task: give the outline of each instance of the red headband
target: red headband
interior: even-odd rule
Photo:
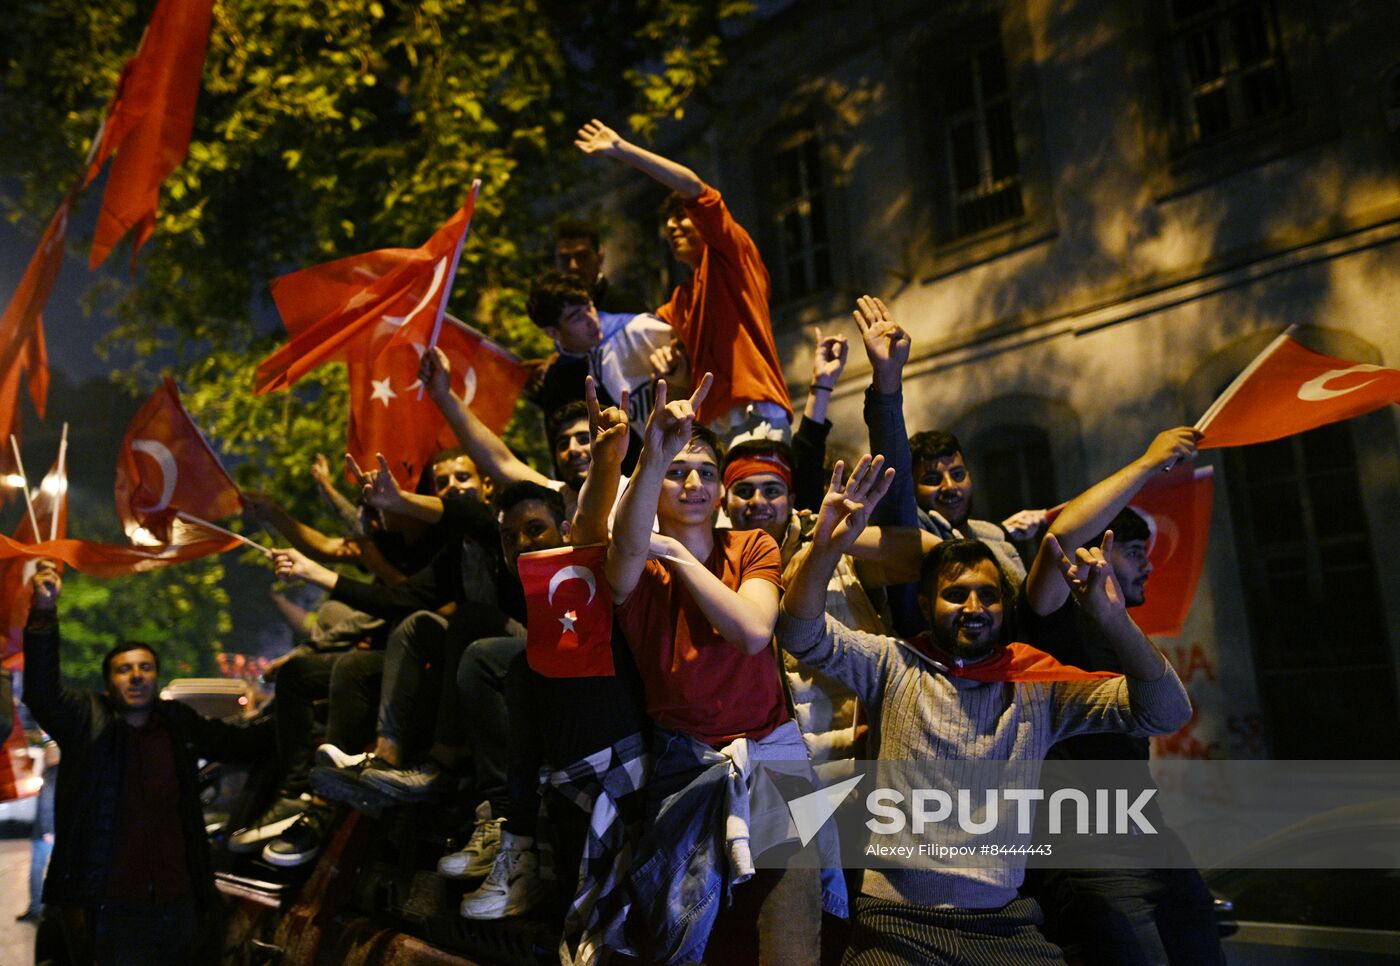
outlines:
[[[776,454],[764,454],[766,455],[744,456],[734,459],[725,470],[723,483],[727,489],[739,480],[752,475],[763,473],[777,475],[791,491],[792,487],[792,470],[787,460]]]

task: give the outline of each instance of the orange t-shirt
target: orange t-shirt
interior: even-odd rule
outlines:
[[[696,379],[710,371],[715,381],[698,414],[701,422],[708,425],[739,405],[765,401],[782,406],[792,418],[792,407],[774,340],[769,304],[771,289],[769,274],[751,237],[731,216],[718,191],[707,185],[696,199],[686,203],[686,211],[706,245],[700,263],[686,282],[655,313],[675,329],[687,352]]]
[[[639,669],[645,688],[648,714],[662,727],[678,731],[718,748],[741,736],[760,740],[790,718],[773,650],[767,649],[755,655],[746,655],[721,637],[693,599],[660,561],[649,560],[633,591],[614,612]],[[781,556],[775,541],[762,530],[716,530],[714,550],[704,565],[730,589],[737,590],[745,579],[764,579],[781,587]]]

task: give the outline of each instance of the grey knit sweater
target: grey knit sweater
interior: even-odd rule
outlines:
[[[890,761],[1042,761],[1052,744],[1071,735],[1101,732],[1123,732],[1138,736],[1173,732],[1190,720],[1191,709],[1187,692],[1170,665],[1162,678],[1152,682],[1122,677],[1086,681],[984,683],[942,674],[913,647],[898,639],[851,630],[828,616],[799,620],[783,610],[775,631],[780,645],[798,659],[848,685],[878,721],[878,758]],[[862,892],[879,898],[966,909],[998,908],[1013,900],[1024,876],[1023,862],[1006,867],[935,870],[866,869]]]

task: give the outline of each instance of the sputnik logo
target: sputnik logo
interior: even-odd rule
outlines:
[[[802,845],[806,846],[834,814],[851,790],[857,786],[865,776],[861,774],[788,801],[787,805]]]

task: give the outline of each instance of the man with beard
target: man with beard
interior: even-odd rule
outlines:
[[[1139,735],[1170,733],[1190,718],[1189,698],[1168,662],[1130,621],[1106,555],[1113,547],[1079,551],[1074,562],[1058,553],[1061,574],[1076,600],[1119,659],[1124,675],[1094,675],[1062,665],[1028,645],[1012,642],[1006,612],[1013,590],[991,549],[979,541],[953,540],[939,544],[924,559],[918,599],[927,632],[910,641],[850,630],[825,614],[827,582],[841,555],[850,551],[894,473],[872,474],[870,457],[863,457],[846,483],[839,463],[817,519],[810,553],[788,583],[777,630],[780,645],[800,660],[848,684],[878,719],[878,758],[930,762],[1039,762],[1054,742],[1076,734],[1118,732]],[[902,962],[1060,962],[1060,952],[1035,929],[1041,918],[1034,900],[1018,896],[1025,860],[1013,858],[996,867],[920,869],[867,869],[855,908],[855,924],[844,962],[850,964]],[[1060,546],[1049,537],[1050,553]]]
[[[55,796],[55,842],[43,894],[46,905],[55,907],[65,928],[72,962],[129,963],[189,963],[218,931],[208,928],[218,909],[197,782],[198,760],[250,761],[274,751],[270,722],[245,728],[201,716],[185,704],[159,699],[159,657],[149,645],[129,641],[111,649],[102,662],[105,692],[72,689],[61,682],[58,601],[63,584],[52,564],[42,560],[32,582],[31,609],[24,635],[25,673],[24,701],[41,727],[57,740],[64,756]]]
[[[1042,869],[1027,879],[1045,912],[1047,935],[1073,949],[1088,963],[1205,964],[1222,962],[1211,894],[1195,868],[1145,868],[1140,841],[1128,840],[1111,847],[1124,868]],[[1141,456],[1070,502],[1055,520],[1049,531],[1066,550],[1104,544],[1104,527],[1114,535],[1111,548],[1103,548],[1129,609],[1143,605],[1152,565],[1149,556],[1152,534],[1146,520],[1127,504],[1150,478],[1195,454],[1199,433],[1188,426],[1161,432]],[[1057,576],[1053,551],[1042,547],[1028,577],[1019,625],[1025,636],[1063,662],[1094,671],[1120,671],[1116,653],[1108,647]],[[1133,783],[1153,788],[1148,763],[1151,749],[1146,738],[1119,734],[1081,735],[1055,744],[1046,757],[1053,760],[1135,762]],[[1160,833],[1153,845],[1155,852],[1167,841],[1180,848],[1174,834],[1157,816],[1149,816]]]

